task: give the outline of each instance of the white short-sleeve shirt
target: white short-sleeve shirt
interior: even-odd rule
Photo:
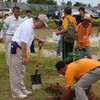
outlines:
[[[8,16],[6,19],[4,25],[3,23],[3,28],[1,32],[1,36],[0,36],[2,39],[5,34],[9,35],[13,35],[14,34],[16,30],[23,21],[23,19],[19,16],[17,20],[14,15],[10,15],[12,16]]]
[[[13,39],[12,37],[12,41],[16,41],[20,46],[21,44],[21,42],[23,42],[27,44],[27,48],[30,48],[30,46],[32,42],[34,39],[35,34],[34,31],[34,25],[32,17],[31,19],[29,19],[25,21],[19,26],[14,34]]]

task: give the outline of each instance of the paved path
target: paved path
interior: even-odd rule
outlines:
[[[51,50],[43,49],[41,52],[41,56],[54,58],[57,58],[56,53],[56,51],[55,50]],[[92,55],[92,58],[96,60],[100,58],[99,57],[98,55]],[[61,57],[62,56],[58,57],[61,58]],[[37,49],[36,50],[38,53]],[[35,55],[36,55],[36,54],[35,53]]]

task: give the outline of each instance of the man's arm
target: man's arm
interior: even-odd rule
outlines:
[[[39,43],[43,43],[44,41],[40,39],[37,37],[36,37],[33,39],[39,42]]]
[[[98,38],[98,35],[100,31],[100,25],[96,35]]]
[[[28,60],[27,53],[27,44],[25,42],[21,42],[21,46],[23,59],[23,64],[26,65],[28,64]]]
[[[67,33],[67,30],[63,30],[61,31],[56,33],[57,37],[59,35],[64,35],[65,33],[66,31]]]
[[[65,88],[65,89],[61,100],[70,100],[71,91],[71,87],[69,87]]]

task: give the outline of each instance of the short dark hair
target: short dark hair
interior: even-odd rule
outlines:
[[[66,65],[67,64],[63,61],[61,61],[57,62],[57,64],[55,66],[57,70],[61,70],[60,69],[65,67]]]
[[[26,15],[28,13],[32,13],[31,10],[26,10]]]
[[[81,9],[84,13],[85,12],[85,8],[84,7],[80,7],[79,10],[80,11]]]
[[[12,10],[13,12],[15,9],[19,10],[21,9],[17,6],[14,6]]]
[[[64,10],[65,13],[67,14],[71,14],[72,12],[72,8],[70,7],[66,7]]]
[[[34,20],[36,21],[41,20],[37,17],[35,17]]]

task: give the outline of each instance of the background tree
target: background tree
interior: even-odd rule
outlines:
[[[100,7],[100,3],[96,6]]]
[[[7,0],[7,2],[11,2],[11,0]]]
[[[57,5],[57,2],[53,0],[27,0],[27,3],[39,4],[43,4],[52,5]]]
[[[66,4],[66,6],[72,6],[72,2],[70,1],[69,0]]]
[[[91,7],[91,4],[86,5],[89,7]]]
[[[13,2],[18,2],[18,0],[13,0]]]
[[[61,2],[61,6],[66,6],[66,3],[65,2]]]
[[[77,7],[82,6],[88,6],[86,4],[79,2],[75,2],[74,6],[79,6]]]

